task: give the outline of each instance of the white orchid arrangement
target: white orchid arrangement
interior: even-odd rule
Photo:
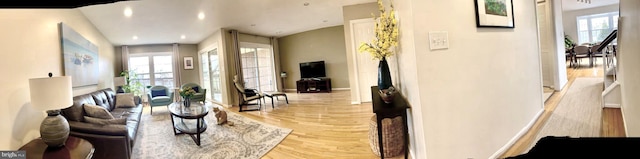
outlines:
[[[360,52],[369,52],[374,59],[382,60],[383,58],[388,57],[393,55],[392,47],[398,46],[398,31],[397,22],[394,11],[393,4],[390,5],[391,10],[387,13],[383,4],[382,5],[382,0],[377,0],[378,5],[380,13],[380,17],[377,19],[375,27],[375,38],[369,43],[361,43],[358,50]],[[373,14],[372,14],[375,19],[377,17]]]

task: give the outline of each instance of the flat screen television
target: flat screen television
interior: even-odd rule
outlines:
[[[326,75],[324,61],[315,61],[313,62],[308,62],[300,63],[300,66],[301,78],[313,78],[326,77]]]

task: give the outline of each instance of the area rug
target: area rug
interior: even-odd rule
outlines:
[[[549,136],[589,137],[599,137],[600,135],[602,115],[601,98],[601,94],[603,90],[603,78],[576,78],[573,83],[562,98],[558,105],[536,137],[529,147],[528,152],[542,137]]]
[[[208,158],[215,159],[256,159],[263,156],[281,142],[292,130],[290,129],[277,127],[253,120],[235,113],[227,111],[228,120],[234,123],[233,127],[227,124],[223,125],[218,125],[215,117],[212,111],[204,118],[208,123],[207,129],[201,136],[201,146],[197,146],[190,136],[185,134],[179,135],[174,135],[171,119],[168,110],[165,111],[156,109],[154,115],[150,115],[146,109],[142,116],[140,125],[132,154],[132,158],[141,159],[171,158],[192,159]]]

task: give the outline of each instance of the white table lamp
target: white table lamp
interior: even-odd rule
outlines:
[[[73,104],[72,85],[72,80],[70,76],[52,77],[52,73],[49,73],[49,77],[45,78],[39,78],[29,79],[30,94],[31,100],[31,105],[42,111],[46,111],[48,115],[41,124],[40,129],[41,138],[45,143],[51,147],[57,147],[64,146],[69,134],[69,125],[66,119],[60,115],[60,110],[69,107]]]

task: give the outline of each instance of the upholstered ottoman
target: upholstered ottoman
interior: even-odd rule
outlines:
[[[383,147],[384,153],[384,157],[392,157],[400,155],[404,153],[404,149],[403,128],[403,123],[402,118],[403,117],[399,116],[394,118],[386,118],[382,120]],[[376,155],[380,156],[380,154],[377,128],[376,115],[371,117],[369,125],[370,129],[369,130],[369,135],[370,146],[372,150]]]

